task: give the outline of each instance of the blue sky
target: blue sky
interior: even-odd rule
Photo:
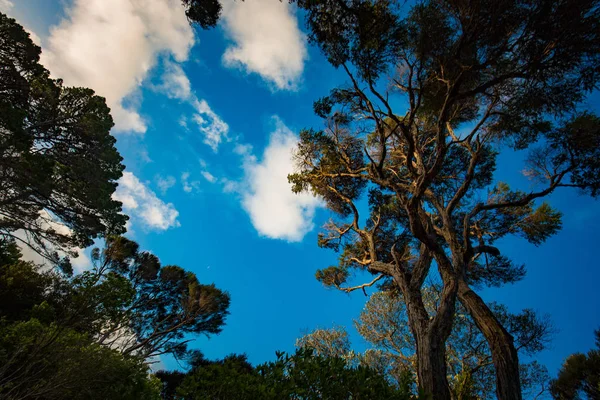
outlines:
[[[314,278],[315,270],[335,263],[335,254],[316,247],[316,234],[329,215],[313,197],[291,195],[285,178],[291,167],[289,153],[300,128],[322,126],[312,112],[312,102],[345,78],[329,66],[317,50],[307,44],[298,15],[285,1],[259,0],[226,3],[222,22],[215,30],[194,32],[187,24],[179,0],[0,0],[0,8],[23,24],[43,47],[42,63],[69,85],[89,86],[107,98],[116,122],[113,132],[127,168],[117,194],[131,218],[128,235],[159,256],[163,264],[176,264],[195,272],[203,283],[213,283],[232,294],[231,314],[222,333],[209,339],[201,338],[195,343],[209,357],[221,357],[230,353],[246,353],[254,364],[273,359],[276,350],[292,350],[296,338],[316,327],[347,326],[358,351],[365,346],[351,324],[367,300],[361,292],[348,295],[323,288]],[[528,267],[527,277],[517,284],[483,291],[484,299],[505,302],[513,312],[527,307],[550,315],[559,330],[550,348],[537,357],[553,374],[567,355],[593,347],[593,330],[600,327],[600,298],[596,292],[600,272],[595,252],[599,243],[597,229],[600,222],[599,203],[568,190],[552,194],[550,201],[565,214],[563,231],[538,248],[514,237],[503,241],[502,252]],[[496,177],[526,191],[531,186],[520,173],[523,154],[503,153]],[[598,112],[599,97],[591,96],[586,106]],[[78,268],[86,268],[85,251],[78,261]]]

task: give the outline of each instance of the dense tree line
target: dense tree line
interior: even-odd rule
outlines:
[[[191,359],[189,372],[167,372],[159,371],[156,375],[163,381],[162,394],[164,399],[211,399],[215,400],[294,399],[330,399],[334,400],[357,399],[391,399],[406,400],[414,398],[409,392],[388,383],[383,375],[371,368],[364,366],[349,366],[343,358],[338,357],[315,355],[309,350],[301,349],[290,355],[278,352],[276,360],[254,367],[249,363],[244,355],[232,355],[217,361],[205,360],[200,353]]]

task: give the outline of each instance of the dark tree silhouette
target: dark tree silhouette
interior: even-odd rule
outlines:
[[[190,22],[198,24],[201,28],[206,29],[214,28],[216,26],[221,14],[222,8],[221,2],[218,0],[181,0],[184,7],[186,16]]]

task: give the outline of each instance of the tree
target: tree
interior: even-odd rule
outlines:
[[[343,358],[348,356],[351,352],[349,339],[346,330],[341,326],[328,329],[316,329],[297,339],[295,345],[298,348],[304,348],[311,349],[315,355],[326,357],[336,357]]]
[[[445,351],[458,297],[488,341],[495,367],[498,399],[521,400],[518,357],[512,336],[476,292],[477,287],[513,282],[523,277],[525,269],[509,261],[495,244],[506,235],[517,235],[537,245],[559,230],[561,213],[538,201],[560,187],[573,187],[595,196],[600,190],[600,120],[592,114],[576,111],[587,92],[597,87],[600,43],[600,8],[597,0],[476,1],[426,0],[415,3],[408,12],[389,0],[298,0],[298,5],[304,9],[310,40],[321,48],[331,64],[345,72],[350,81],[314,103],[315,113],[325,119],[325,130],[302,130],[296,157],[298,172],[288,176],[294,192],[309,191],[322,198],[338,218],[329,223],[318,244],[341,252],[339,264],[317,272],[317,280],[350,293],[389,276],[401,292],[416,347],[419,386],[437,399],[449,399]],[[496,156],[509,149],[528,150],[527,174],[537,186],[533,192],[515,190],[493,179]],[[422,284],[435,266],[443,284],[434,315],[430,316],[423,302]],[[355,287],[344,287],[352,268],[375,274],[372,282]],[[366,196],[368,211],[359,205]]]
[[[595,330],[596,348],[591,350],[586,354],[576,353],[568,357],[559,371],[558,376],[551,384],[551,392],[554,398],[560,400],[566,400],[581,399],[583,394],[590,399],[596,399],[600,398],[600,330]]]
[[[66,399],[157,399],[158,389],[156,382],[148,378],[148,366],[142,358],[125,355],[98,343],[95,337],[96,332],[84,329],[87,325],[81,323],[80,315],[72,313],[73,289],[67,276],[55,270],[42,270],[32,263],[20,260],[20,251],[14,242],[0,241],[0,398],[8,399],[38,398],[51,400]]]
[[[220,290],[213,284],[208,285],[200,284],[195,274],[173,265],[161,266],[159,259],[151,253],[140,251],[138,244],[123,237],[109,237],[102,252],[97,248],[92,251],[93,269],[74,279],[76,294],[72,304],[83,304],[78,311],[79,316],[90,314],[88,319],[98,333],[98,343],[117,349],[125,355],[134,354],[145,359],[167,353],[180,357],[186,354],[190,335],[207,335],[220,333],[225,322],[230,302],[229,294]]]
[[[347,359],[351,363],[358,363],[373,368],[400,386],[406,385],[407,379],[416,369],[415,344],[408,325],[405,303],[396,298],[402,295],[393,290],[384,290],[372,294],[355,323],[358,332],[370,346],[363,354],[352,351],[346,330],[342,327],[327,329],[318,329],[300,338],[296,343],[297,347],[312,349],[317,355],[327,355],[334,351],[337,356]],[[464,308],[458,303],[454,319],[452,332],[446,344],[446,353],[448,369],[448,377],[453,398],[462,399],[476,398],[481,399],[495,398],[495,384],[493,367],[490,350],[484,338]],[[516,339],[517,351],[532,356],[545,349],[553,332],[553,327],[547,318],[540,318],[531,310],[524,310],[519,314],[509,313],[505,307],[497,304],[490,304],[495,315]],[[535,361],[521,366],[522,389],[533,396],[547,389],[548,378],[546,369]],[[429,312],[434,312],[437,300],[437,291],[435,286],[430,286],[424,292],[424,301]]]
[[[293,354],[277,353],[277,360],[254,367],[248,363],[246,357],[233,355],[218,361],[204,361],[191,370],[177,389],[175,398],[188,400],[197,399],[234,399],[239,400],[268,399],[329,399],[333,400],[358,399],[411,399],[410,394],[400,391],[387,383],[385,379],[375,371],[367,367],[349,367],[342,358],[313,355],[311,351],[299,350]]]
[[[127,217],[121,213],[121,203],[111,198],[124,168],[121,157],[115,147],[115,139],[109,133],[113,123],[104,99],[95,95],[91,89],[64,87],[61,80],[51,79],[47,70],[39,64],[40,48],[33,43],[28,34],[15,20],[0,13],[0,177],[2,184],[0,192],[0,236],[26,242],[36,251],[56,262],[58,257],[54,250],[60,250],[72,253],[74,247],[87,247],[93,243],[93,239],[107,232],[118,234],[123,232]]]
[[[15,241],[0,240],[0,397],[14,399],[27,397],[55,399],[72,398],[125,399],[156,398],[159,388],[156,381],[148,378],[148,358],[167,353],[180,357],[187,355],[187,343],[199,334],[209,335],[219,333],[228,313],[229,295],[210,285],[201,285],[194,274],[175,266],[162,266],[155,256],[139,250],[137,244],[124,238],[110,236],[104,250],[94,249],[92,253],[93,269],[73,277],[57,269],[44,268],[23,260]]]
[[[190,22],[199,24],[201,28],[206,29],[214,28],[219,20],[222,10],[222,6],[219,0],[181,0],[184,7],[186,16]]]
[[[479,398],[495,398],[495,385],[491,351],[485,339],[464,307],[459,302],[454,318],[452,331],[446,343],[446,352],[449,382],[454,397],[466,399],[473,395]],[[395,297],[402,295],[394,291],[382,291],[373,293],[355,323],[356,328],[363,338],[377,350],[382,351],[397,369],[414,369],[416,361],[414,341],[407,322],[406,304]],[[532,356],[547,348],[554,328],[547,317],[539,317],[531,310],[527,309],[518,314],[511,313],[502,305],[491,303],[490,307],[497,318],[515,339],[515,346],[519,353]],[[543,380],[533,378],[533,372],[544,374],[545,368],[536,363],[522,365],[521,372],[528,382],[522,381],[522,388],[528,392],[539,392],[541,384],[546,384]],[[438,295],[438,291],[435,285],[424,289],[424,301],[427,309],[430,313],[435,311]],[[468,382],[468,390],[463,386]]]

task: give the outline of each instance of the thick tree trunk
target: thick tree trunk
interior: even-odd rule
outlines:
[[[445,341],[437,337],[436,333],[431,331],[423,335],[417,335],[416,339],[417,355],[417,376],[419,389],[432,398],[430,399],[450,400],[451,396],[447,379],[447,375],[445,355]]]
[[[491,349],[493,361],[496,373],[496,392],[498,400],[521,400],[522,396],[519,373],[519,366],[518,355],[514,344],[512,335],[505,330],[485,303],[462,279],[459,283],[458,296],[460,301],[466,308],[485,337]]]
[[[409,322],[416,346],[417,362],[417,378],[419,390],[434,400],[450,400],[451,396],[447,379],[445,343],[451,329],[451,318],[449,326],[438,323],[434,324],[427,312],[423,303],[420,289],[411,288],[404,286],[404,296],[406,303]],[[457,297],[453,297],[453,303]],[[446,318],[442,322],[447,323]]]

